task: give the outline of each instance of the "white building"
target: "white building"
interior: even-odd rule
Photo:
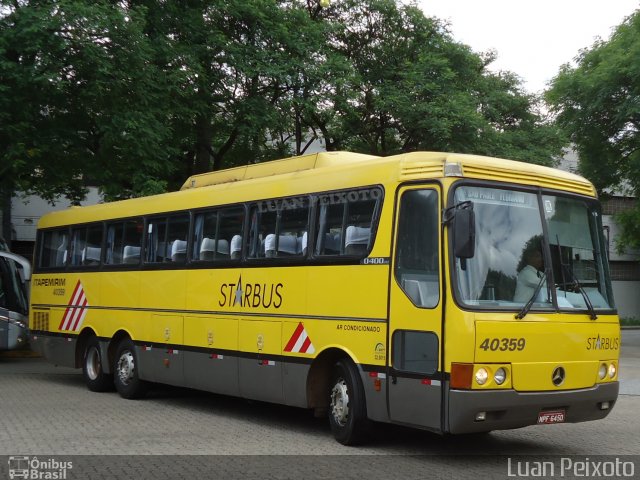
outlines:
[[[36,230],[38,221],[41,216],[45,214],[53,211],[65,209],[71,207],[71,202],[65,198],[61,198],[55,201],[53,205],[40,197],[33,195],[27,196],[14,196],[11,201],[11,231],[12,251],[25,256],[30,259],[32,256],[34,243],[36,238]],[[88,193],[81,205],[91,205],[102,202],[102,196],[100,195],[97,187],[89,187]],[[0,222],[3,217],[0,211]]]

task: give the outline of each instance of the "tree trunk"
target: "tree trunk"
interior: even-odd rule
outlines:
[[[12,236],[11,211],[11,202],[13,193],[11,189],[5,186],[0,186],[0,204],[2,208],[2,227],[0,232],[8,244],[9,248],[11,248]]]

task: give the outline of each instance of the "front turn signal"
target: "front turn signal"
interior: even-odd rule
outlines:
[[[450,384],[451,389],[470,389],[472,385],[472,381],[474,370],[474,365],[465,363],[452,363],[451,367]]]

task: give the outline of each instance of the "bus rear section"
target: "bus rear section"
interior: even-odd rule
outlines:
[[[445,353],[450,374],[445,429],[451,433],[478,432],[540,424],[588,421],[604,418],[615,404],[618,393],[618,365],[620,346],[619,322],[614,308],[598,202],[586,196],[532,188],[462,184],[451,190],[449,223],[451,260],[452,301],[447,307],[445,326]]]

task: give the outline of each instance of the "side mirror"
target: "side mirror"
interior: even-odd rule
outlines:
[[[453,235],[454,253],[456,257],[465,259],[474,257],[475,253],[475,216],[472,203],[470,207],[457,209],[453,218]]]

